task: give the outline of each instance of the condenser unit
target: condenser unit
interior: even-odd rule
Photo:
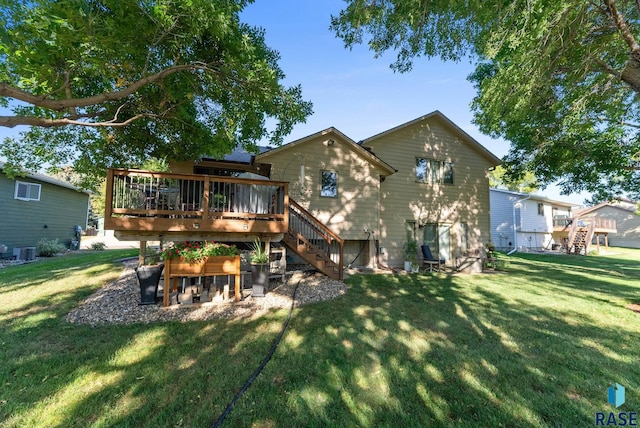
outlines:
[[[21,260],[28,261],[35,260],[36,256],[36,247],[13,247],[13,255],[16,260]]]

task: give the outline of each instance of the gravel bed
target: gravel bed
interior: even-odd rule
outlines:
[[[294,272],[285,284],[281,284],[266,293],[264,297],[252,297],[248,295],[239,302],[228,302],[220,301],[203,303],[199,305],[180,305],[164,308],[161,304],[139,306],[140,292],[134,268],[138,263],[134,260],[124,262],[125,267],[118,279],[106,285],[84,301],[65,317],[71,323],[93,325],[147,323],[177,321],[181,322],[225,318],[242,318],[258,316],[273,308],[290,308],[292,304],[292,297],[295,286],[299,283],[295,304],[296,307],[315,302],[334,299],[346,293],[348,287],[342,282],[331,279],[319,273]]]

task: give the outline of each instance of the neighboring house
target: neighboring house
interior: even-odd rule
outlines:
[[[574,204],[560,201],[552,200],[542,196],[491,188],[490,192],[491,200],[491,241],[499,250],[508,251],[514,248],[536,250],[557,250],[563,246],[563,240],[568,239]]]
[[[622,201],[601,203],[595,206],[576,211],[574,215],[577,218],[586,219],[592,216],[613,221],[615,221],[617,232],[608,237],[608,244],[614,246],[634,248],[640,248],[640,215],[637,214],[638,207],[636,203],[632,201],[624,200]]]
[[[466,253],[474,255],[490,241],[490,207],[488,171],[501,161],[437,110],[357,143],[333,127],[276,148],[253,155],[238,150],[221,161],[205,158],[192,162],[171,162],[171,173],[154,173],[113,169],[108,171],[105,228],[115,230],[118,238],[127,240],[200,240],[251,241],[257,237],[267,242],[280,240],[295,253],[311,263],[316,256],[320,259],[315,267],[341,278],[340,265],[403,267],[403,243],[410,239],[430,245],[433,253],[453,264]]]
[[[41,238],[51,239],[57,239],[69,247],[75,236],[75,225],[85,229],[87,222],[89,202],[89,194],[76,188],[70,184],[42,174],[30,173],[23,177],[8,178],[2,170],[4,164],[0,163],[0,206],[3,212],[3,218],[0,224],[0,245],[7,245],[7,251],[0,255],[3,259],[13,257],[15,248],[33,248]],[[21,252],[22,259],[30,255],[31,250]],[[16,249],[16,257],[20,258]]]
[[[381,264],[393,267],[403,266],[402,244],[409,239],[430,245],[434,254],[438,254],[450,264],[460,255],[483,246],[490,238],[488,170],[501,161],[442,114],[436,111],[368,138],[357,144],[332,127],[326,130],[257,156],[256,160],[272,165],[272,178],[290,182],[290,195],[345,239],[345,264],[351,263],[358,251],[363,250],[355,264],[374,266],[376,253]]]

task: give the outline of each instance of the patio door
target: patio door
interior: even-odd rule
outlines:
[[[440,259],[451,260],[451,224],[426,223],[423,228],[423,243],[427,245],[431,248],[432,254],[438,254]]]
[[[451,258],[451,225],[447,224],[440,224],[438,227],[438,236],[439,246],[438,248],[439,258],[449,261]]]

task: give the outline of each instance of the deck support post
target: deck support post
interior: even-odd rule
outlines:
[[[140,241],[139,244],[139,253],[138,264],[141,266],[145,264],[147,241]]]

